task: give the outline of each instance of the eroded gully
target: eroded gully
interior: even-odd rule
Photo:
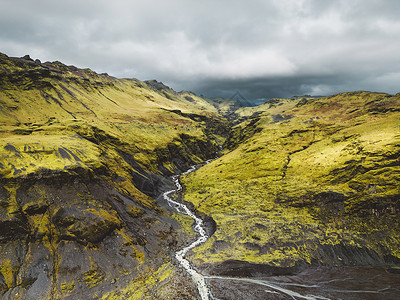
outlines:
[[[179,176],[173,176],[173,179],[176,186],[176,189],[165,192],[163,196],[170,206],[174,208],[180,213],[185,214],[191,217],[195,222],[194,230],[198,234],[198,238],[188,246],[177,252],[176,252],[175,256],[176,258],[182,266],[189,274],[196,285],[199,293],[202,300],[206,300],[210,299],[211,294],[205,282],[204,276],[198,272],[193,268],[188,260],[184,258],[187,252],[192,249],[206,242],[208,238],[203,221],[194,214],[185,204],[174,201],[170,195],[178,192],[182,190],[182,187],[179,181]],[[191,168],[182,174],[183,175],[189,174],[197,169],[197,166],[192,166]]]

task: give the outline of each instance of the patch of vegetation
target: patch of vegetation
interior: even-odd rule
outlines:
[[[12,58],[0,54],[0,219],[0,277],[4,278],[0,292],[10,291],[10,297],[25,294],[41,271],[40,266],[47,262],[52,283],[61,282],[57,287],[49,287],[54,298],[74,297],[89,287],[95,289],[118,277],[138,276],[148,268],[156,270],[169,260],[169,246],[176,244],[176,234],[169,223],[169,214],[159,207],[153,198],[160,192],[166,176],[212,157],[228,135],[227,122],[207,100],[189,92],[178,93],[158,82],[142,82],[136,79],[117,79],[106,74],[98,74],[88,69],[80,69],[57,62],[37,63],[28,57]],[[26,283],[18,293],[16,277]],[[74,259],[70,258],[70,253],[74,253]]]
[[[300,261],[309,263],[336,264],[325,250],[325,245],[340,247],[354,247],[360,251],[375,251],[381,257],[399,257],[400,236],[399,209],[399,187],[400,157],[399,113],[395,108],[400,107],[400,97],[368,92],[356,92],[309,100],[305,99],[277,100],[257,108],[258,116],[239,124],[228,142],[231,151],[227,150],[225,155],[183,179],[186,189],[185,200],[192,202],[199,210],[213,217],[217,224],[217,231],[207,243],[196,249],[194,258],[197,263],[222,261],[233,259],[283,266],[291,266]],[[277,118],[273,116],[284,114],[291,118]]]
[[[98,265],[94,264],[92,264],[90,270],[86,271],[83,275],[83,280],[88,287],[93,287],[99,285],[104,280],[105,276],[104,272],[102,271]]]
[[[138,299],[189,299],[195,297],[192,290],[188,289],[186,282],[181,280],[181,275],[173,265],[168,263],[163,265],[158,270],[147,269],[143,271],[141,276],[137,277],[135,280],[130,282],[126,287],[105,294],[102,299],[112,300],[115,299],[128,299],[133,300]]]
[[[70,283],[63,283],[61,284],[61,288],[63,292],[71,292],[75,287],[75,283],[74,281]]]

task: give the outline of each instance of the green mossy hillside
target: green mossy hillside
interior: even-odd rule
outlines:
[[[217,113],[216,109],[204,99],[189,92],[177,92],[156,81],[143,82],[136,79],[120,79],[56,62],[41,63],[28,58],[12,58],[0,53],[0,299],[59,299],[67,297],[87,299],[100,298],[115,286],[117,294],[133,282],[143,295],[149,295],[150,291],[136,280],[150,273],[157,280],[160,268],[170,261],[170,252],[180,245],[185,236],[179,234],[178,217],[163,209],[154,199],[172,184],[165,177],[214,156],[220,144],[224,142],[228,134],[227,121]],[[169,279],[162,278],[164,290],[175,283]],[[169,266],[165,274],[177,272],[175,266]],[[174,280],[183,276],[179,273]]]
[[[242,123],[236,126],[227,144],[225,155],[184,178],[186,189],[185,200],[192,202],[197,209],[213,217],[217,224],[217,230],[207,243],[196,249],[194,258],[197,263],[208,263],[233,259],[287,267],[302,263],[333,265],[373,265],[393,262],[400,258],[400,225],[399,221],[400,197],[400,94],[394,96],[380,93],[354,92],[316,99],[312,98],[276,99],[257,108],[251,108],[256,112]]]
[[[19,135],[10,135],[0,138],[0,159],[2,166],[0,172],[1,178],[12,178],[18,176],[26,176],[37,173],[43,170],[48,170],[52,171],[59,170],[71,170],[77,168],[96,169],[101,167],[99,158],[100,154],[99,150],[94,144],[83,138],[77,135],[61,135],[51,134],[47,135],[33,134],[28,137]]]
[[[53,134],[77,134],[94,142],[117,142],[131,147],[136,160],[145,167],[153,171],[158,168],[155,149],[167,149],[168,144],[180,143],[182,135],[215,143],[223,142],[226,131],[226,122],[217,114],[217,110],[204,99],[188,92],[178,93],[156,81],[142,82],[135,79],[117,79],[104,74],[98,74],[88,69],[80,69],[57,62],[36,63],[26,58],[22,59],[10,58],[0,53],[0,132],[4,135],[8,134],[25,135],[36,133],[40,135]],[[216,132],[207,129],[215,127],[218,122],[220,130]],[[164,168],[171,169],[167,162],[161,162],[166,164]],[[197,116],[202,116],[200,121]]]

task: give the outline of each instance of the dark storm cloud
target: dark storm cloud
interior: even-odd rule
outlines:
[[[373,83],[366,78],[362,83],[357,76],[345,74],[337,74],[335,75],[311,76],[264,78],[253,78],[245,80],[215,80],[204,82],[199,86],[191,89],[201,95],[205,89],[209,94],[230,99],[236,92],[240,92],[245,99],[252,100],[259,104],[265,102],[265,99],[277,97],[287,97],[307,95],[321,96],[325,96],[339,92],[345,92],[354,91],[354,82],[363,87],[357,90],[368,90]],[[373,90],[376,91],[386,91],[386,88]]]
[[[15,0],[2,2],[0,13],[0,51],[13,56],[29,55],[42,60],[57,60],[83,67],[89,67],[99,72],[106,72],[119,77],[135,77],[141,79],[158,79],[177,89],[188,89],[210,96],[230,96],[237,90],[250,99],[307,94],[321,95],[350,90],[376,90],[394,93],[399,91],[400,69],[400,1],[370,0],[252,0],[246,1],[210,0],[194,1],[180,0],[136,1],[132,0],[40,1]]]

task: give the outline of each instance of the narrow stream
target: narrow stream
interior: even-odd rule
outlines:
[[[207,234],[203,221],[194,214],[185,204],[177,202],[172,199],[171,195],[181,191],[182,187],[179,180],[179,174],[172,177],[177,188],[166,192],[162,195],[170,206],[174,208],[178,212],[190,216],[195,222],[194,230],[197,234],[198,238],[188,246],[176,252],[175,256],[182,266],[189,274],[197,287],[201,300],[219,300],[215,296],[226,293],[233,289],[233,291],[239,287],[229,283],[242,282],[253,286],[247,291],[246,298],[255,299],[249,296],[255,294],[260,286],[268,288],[255,296],[258,300],[260,296],[266,299],[282,299],[281,297],[288,297],[291,299],[320,300],[339,299],[399,299],[400,291],[398,287],[399,279],[399,275],[389,273],[384,269],[371,267],[367,268],[357,267],[326,268],[322,267],[316,268],[312,268],[297,275],[282,276],[266,278],[246,278],[222,276],[204,276],[195,270],[190,263],[185,257],[188,251],[206,242],[209,237]],[[181,174],[184,175],[188,174],[196,170],[199,166],[193,166],[187,171]],[[213,296],[209,287],[206,283],[206,279],[217,295]],[[262,296],[262,292],[270,294],[266,298]],[[216,280],[222,283],[216,286]],[[242,296],[234,299],[246,299]]]
[[[210,279],[218,279],[225,280],[242,281],[250,283],[257,285],[261,285],[269,288],[272,290],[274,290],[278,292],[270,291],[268,292],[272,293],[281,294],[289,296],[293,299],[319,300],[332,300],[329,298],[327,298],[323,296],[314,295],[310,294],[306,295],[303,295],[297,292],[280,286],[275,283],[274,283],[267,281],[249,278],[232,277],[216,276],[208,276],[205,278]],[[311,288],[316,287],[311,285],[309,286],[303,285],[301,286],[307,288]]]
[[[205,278],[211,279],[234,280],[239,280],[249,282],[254,284],[261,285],[271,288],[294,299],[319,300],[317,299],[329,300],[329,298],[309,295],[308,296],[304,296],[296,292],[276,285],[276,284],[264,281],[246,278],[237,278],[214,276],[204,276],[198,272],[193,268],[188,260],[184,258],[188,251],[206,242],[209,237],[206,232],[204,222],[194,214],[185,204],[174,201],[171,197],[171,195],[183,190],[179,180],[181,175],[185,175],[197,170],[198,166],[192,166],[185,172],[180,175],[173,176],[172,178],[177,188],[164,193],[163,196],[170,206],[174,208],[178,212],[190,216],[195,222],[194,230],[198,235],[198,239],[193,242],[189,245],[176,253],[175,256],[185,270],[189,273],[197,287],[199,293],[202,300],[217,299],[213,297],[205,281]],[[206,164],[210,162],[210,160],[205,162]]]
[[[176,189],[165,192],[163,196],[170,206],[174,208],[180,213],[185,214],[189,216],[194,219],[195,223],[194,230],[199,235],[198,239],[193,242],[188,246],[177,252],[175,256],[180,263],[190,275],[195,283],[199,292],[200,296],[202,300],[209,300],[211,294],[205,282],[204,276],[196,271],[191,265],[188,260],[184,258],[187,252],[192,249],[206,242],[208,238],[203,221],[194,214],[185,204],[174,201],[170,196],[170,195],[178,192],[182,190],[182,187],[179,181],[180,176],[176,175],[173,179],[176,186]],[[190,169],[182,174],[183,175],[189,174],[197,169],[196,166],[192,166]],[[209,161],[205,162],[208,163]]]

